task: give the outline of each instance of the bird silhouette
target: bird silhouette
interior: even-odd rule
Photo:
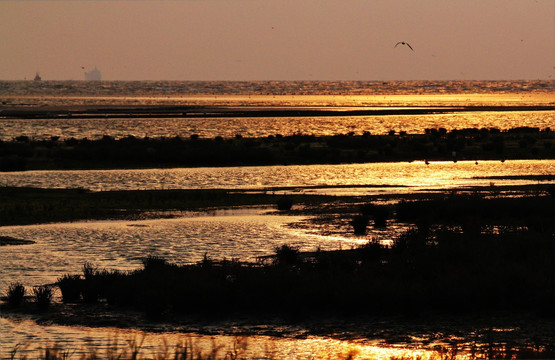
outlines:
[[[414,50],[410,44],[406,42],[397,42],[395,46],[393,47],[396,48],[399,44],[408,46],[413,52]]]

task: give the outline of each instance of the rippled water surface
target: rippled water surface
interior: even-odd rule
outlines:
[[[51,81],[37,83],[30,81],[0,81],[0,109],[19,108],[48,109],[54,107],[64,107],[68,109],[97,108],[104,106],[186,106],[191,105],[249,107],[275,107],[280,108],[303,107],[334,109],[360,109],[424,107],[505,106],[555,105],[552,81],[409,81],[370,82],[328,81],[296,82],[180,82],[176,81],[156,82],[111,82]],[[56,136],[65,139],[73,137],[94,139],[107,135],[118,138],[130,135],[141,137],[171,137],[176,136],[187,137],[193,134],[209,138],[217,136],[232,137],[238,134],[250,137],[258,137],[278,134],[287,135],[298,133],[320,135],[369,132],[380,135],[391,130],[421,133],[427,128],[443,127],[447,130],[476,127],[507,129],[519,126],[554,127],[555,111],[489,111],[462,113],[455,112],[449,114],[397,116],[334,116],[330,118],[313,117],[265,118],[135,118],[119,119],[107,117],[83,120],[67,118],[19,119],[3,118],[0,111],[0,140],[10,140],[22,134],[39,140]]]
[[[503,162],[499,161],[487,161],[431,162],[427,165],[423,162],[401,163],[380,163],[333,165],[313,165],[201,168],[153,169],[61,171],[32,171],[0,173],[0,185],[41,187],[42,188],[83,188],[97,191],[118,190],[165,189],[208,189],[223,188],[260,189],[276,187],[338,187],[344,188],[350,186],[370,186],[348,189],[350,193],[364,194],[380,192],[403,192],[430,189],[444,189],[465,186],[488,186],[492,181],[486,177],[497,176],[555,175],[555,160],[512,160]],[[498,185],[534,183],[532,180],[500,179],[493,182]],[[322,189],[318,192],[338,193],[339,189]]]
[[[149,254],[163,257],[174,263],[180,264],[196,262],[207,256],[220,259],[224,257],[255,261],[257,257],[272,254],[277,246],[287,244],[298,247],[302,250],[335,249],[357,245],[367,241],[363,239],[318,236],[289,228],[285,224],[300,220],[300,217],[265,214],[266,210],[254,208],[238,210],[191,214],[183,218],[136,221],[98,221],[37,225],[0,227],[0,235],[17,237],[37,241],[31,245],[3,247],[0,256],[0,291],[4,291],[7,284],[17,280],[28,287],[52,283],[61,275],[67,273],[80,273],[84,262],[92,262],[96,267],[125,270],[136,269],[142,267],[140,259]],[[45,346],[59,345],[76,356],[94,351],[103,355],[112,346],[116,333],[120,341],[118,349],[126,349],[128,340],[146,338],[141,351],[149,355],[163,352],[166,343],[171,352],[176,344],[191,341],[196,349],[208,353],[214,349],[214,344],[223,346],[222,356],[236,345],[237,338],[229,336],[208,336],[164,331],[155,333],[107,328],[92,328],[76,326],[40,326],[22,316],[0,318],[0,330],[2,334],[2,357],[19,345],[20,355],[27,353],[33,354]],[[244,354],[249,357],[268,356],[272,358],[326,358],[351,351],[374,358],[386,358],[406,354],[420,354],[428,356],[432,352],[379,345],[374,342],[356,343],[317,337],[286,338],[262,336],[249,336]],[[299,329],[301,335],[306,330]]]
[[[273,215],[263,215],[260,209],[212,213],[210,214],[200,213],[182,218],[135,221],[99,221],[20,226],[8,226],[0,227],[0,235],[36,241],[36,244],[20,246],[4,246],[0,255],[2,266],[0,270],[0,283],[5,290],[6,284],[17,280],[28,286],[32,286],[55,282],[57,278],[66,273],[80,273],[84,262],[91,262],[101,268],[128,270],[142,268],[141,259],[148,255],[160,256],[175,264],[193,263],[202,260],[205,255],[215,259],[236,258],[243,260],[256,261],[256,257],[273,254],[276,247],[286,244],[312,251],[319,247],[323,249],[337,249],[342,246],[355,245],[367,240],[349,239],[339,239],[307,234],[289,228],[284,225],[301,219],[297,217]]]
[[[73,358],[94,353],[104,357],[107,348],[117,348],[116,355],[126,350],[129,355],[131,343],[141,344],[140,353],[144,358],[164,354],[167,350],[171,356],[179,344],[191,346],[198,352],[202,352],[206,356],[216,348],[220,348],[217,354],[220,358],[237,349],[242,358],[257,359],[307,359],[318,360],[322,359],[346,358],[349,353],[357,359],[390,359],[394,357],[418,357],[424,360],[438,355],[433,351],[415,348],[408,349],[400,346],[377,345],[375,341],[346,341],[310,336],[306,337],[299,331],[300,338],[283,338],[267,336],[251,336],[247,337],[219,335],[210,336],[172,332],[155,332],[126,330],[110,328],[95,328],[72,326],[40,326],[28,320],[16,321],[0,318],[0,330],[4,335],[1,345],[2,355],[8,355],[18,342],[17,338],[25,338],[20,343],[18,356],[28,353],[36,353],[37,348],[43,348],[47,344],[51,346],[57,345],[71,353]],[[36,346],[36,339],[44,341],[42,345]]]
[[[178,137],[187,138],[193,135],[198,135],[202,138],[213,138],[217,136],[231,138],[239,134],[245,137],[263,137],[281,135],[307,134],[320,136],[353,133],[360,134],[367,132],[374,134],[384,134],[394,129],[396,132],[405,131],[410,134],[422,134],[426,128],[444,128],[448,130],[468,128],[497,128],[504,130],[521,126],[537,127],[541,129],[554,126],[555,111],[532,111],[528,112],[479,112],[430,115],[376,116],[293,117],[241,118],[138,118],[116,119],[105,118],[97,119],[0,119],[0,140],[9,141],[21,135],[38,140],[57,137],[61,140],[73,138],[99,139],[106,135],[119,139],[127,136],[142,137]]]

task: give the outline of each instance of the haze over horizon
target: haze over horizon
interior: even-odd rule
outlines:
[[[83,80],[85,71],[98,67],[104,80],[513,80],[536,79],[549,80],[555,78],[555,3],[550,0],[483,0],[478,2],[433,0],[408,1],[322,0],[235,0],[186,0],[178,1],[0,1],[0,80],[32,79],[37,71],[46,80]],[[393,47],[399,41],[409,42],[415,51],[405,46]]]

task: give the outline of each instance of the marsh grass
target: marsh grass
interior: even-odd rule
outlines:
[[[158,346],[147,349],[144,345],[145,335],[141,335],[121,341],[117,336],[110,338],[104,351],[99,351],[91,345],[84,351],[80,349],[65,349],[57,344],[45,346],[34,351],[28,351],[29,344],[21,348],[17,344],[4,359],[17,360],[71,360],[75,359],[84,360],[140,360],[144,359],[161,360],[238,360],[257,359],[272,360],[276,359],[321,360],[342,360],[369,359],[360,349],[356,347],[322,353],[306,355],[288,353],[287,357],[277,356],[272,340],[268,343],[263,351],[252,351],[249,347],[248,337],[243,336],[235,337],[230,344],[223,344],[212,339],[209,346],[201,347],[191,336],[185,336],[174,345],[169,344],[165,338]],[[416,354],[381,356],[380,359],[395,360],[460,360],[529,359],[555,359],[555,349],[554,345],[542,346],[518,346],[508,343],[458,344],[455,342],[448,345],[436,346],[428,354]]]
[[[13,308],[17,308],[24,302],[26,290],[23,284],[19,283],[20,282],[10,283],[6,292],[6,297],[8,305]]]
[[[351,221],[351,223],[355,235],[365,235],[367,231],[367,228],[369,224],[369,217],[363,214],[359,215],[355,215]]]
[[[43,311],[48,309],[50,307],[52,300],[53,293],[51,288],[48,286],[41,286],[33,288],[33,295],[36,303],[39,310]]]
[[[549,128],[543,129],[522,127],[503,131],[496,129],[457,129],[449,132],[438,129],[426,129],[425,134],[408,134],[391,131],[389,135],[357,135],[353,133],[322,136],[299,134],[261,138],[250,138],[238,137],[226,139],[218,136],[213,139],[202,139],[195,136],[188,139],[178,137],[168,138],[142,138],[129,137],[117,139],[107,136],[98,140],[81,139],[55,140],[34,140],[24,136],[2,143],[0,149],[0,171],[15,171],[45,169],[122,168],[220,166],[269,165],[286,164],[321,164],[405,161],[418,159],[441,160],[453,160],[452,151],[458,152],[455,160],[471,159],[543,159],[555,157],[555,135]]]
[[[219,318],[234,314],[256,315],[261,314],[298,317],[346,315],[353,316],[397,315],[418,316],[426,314],[469,314],[487,311],[516,312],[531,312],[541,316],[553,316],[551,304],[555,302],[555,270],[552,260],[555,249],[552,233],[525,229],[517,230],[511,229],[497,233],[466,233],[450,226],[436,226],[424,232],[414,228],[396,239],[391,247],[372,242],[349,250],[337,251],[319,251],[303,253],[289,246],[278,247],[271,261],[252,263],[207,258],[197,264],[178,266],[159,258],[150,257],[143,260],[144,268],[126,273],[104,270],[93,270],[83,284],[83,295],[89,286],[98,298],[108,300],[109,304],[134,308],[153,318],[164,318],[174,312]]]
[[[408,231],[395,239],[390,247],[373,241],[350,250],[303,252],[289,246],[276,247],[275,255],[248,264],[237,260],[214,260],[207,255],[197,264],[178,266],[158,257],[143,258],[143,268],[134,271],[100,270],[90,263],[84,264],[82,276],[66,274],[58,282],[64,301],[94,303],[105,301],[111,306],[121,306],[140,310],[152,318],[166,318],[173,313],[220,317],[236,314],[252,315],[315,316],[356,315],[365,316],[382,315],[464,314],[488,311],[529,312],[543,316],[554,316],[555,290],[555,270],[552,259],[555,249],[554,232],[555,204],[551,196],[542,195],[517,198],[486,198],[475,195],[451,195],[430,200],[407,201],[385,208],[373,205],[361,209],[361,215],[367,219],[383,212],[386,219],[394,213],[397,220],[417,224]]]
[[[71,303],[78,302],[81,297],[82,285],[82,281],[79,275],[66,274],[59,278],[58,277],[57,283],[60,289],[62,296],[63,301],[67,303]]]
[[[8,357],[2,357],[2,359],[19,360],[67,360],[71,359],[88,360],[137,360],[141,359],[164,360],[223,360],[258,359],[274,359],[272,355],[268,353],[258,356],[248,356],[248,338],[239,336],[234,338],[231,344],[222,344],[212,339],[209,347],[200,347],[192,337],[186,335],[174,345],[170,345],[165,338],[155,347],[151,346],[147,349],[145,342],[146,336],[142,334],[123,340],[117,335],[108,338],[106,347],[102,353],[92,343],[88,344],[87,349],[65,349],[58,344],[48,345],[30,352],[29,348],[31,344],[24,346],[16,345],[10,352]]]

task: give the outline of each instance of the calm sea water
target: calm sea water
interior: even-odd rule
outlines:
[[[395,94],[406,95],[425,94],[429,95],[444,94],[504,94],[511,93],[518,94],[549,93],[553,91],[555,81],[535,80],[529,81],[369,81],[104,81],[98,82],[76,81],[44,81],[40,82],[26,81],[0,81],[0,96],[7,98],[19,96],[94,96],[107,97],[116,96],[120,97],[151,96],[216,95],[391,95]]]
[[[443,190],[456,187],[487,186],[492,182],[498,185],[519,185],[535,183],[536,181],[524,178],[488,179],[492,177],[498,177],[542,175],[555,175],[555,160],[509,160],[504,162],[498,161],[462,161],[454,162],[446,161],[425,163],[421,161],[413,162],[328,165],[309,165],[197,168],[153,169],[141,169],[41,171],[29,171],[0,173],[0,186],[26,186],[46,188],[82,188],[97,191],[123,190],[178,189],[222,189],[238,188],[252,190],[261,190],[279,187],[288,187],[307,192],[360,195],[382,193],[402,193],[429,190]]]
[[[293,107],[324,107],[328,109],[356,109],[455,106],[508,106],[555,105],[554,84],[548,81],[477,81],[331,82],[320,81],[308,82],[180,82],[173,81],[121,82],[50,81],[40,83],[29,81],[0,82],[0,108],[40,108],[63,107],[67,110],[108,106],[176,105]],[[260,137],[278,134],[284,135],[299,134],[329,135],[349,133],[361,134],[365,131],[375,134],[383,134],[391,130],[421,133],[427,128],[443,127],[447,129],[478,127],[507,129],[519,126],[554,127],[555,111],[485,111],[468,113],[456,112],[445,114],[398,116],[360,116],[257,118],[150,118],[131,117],[124,119],[105,117],[87,120],[66,118],[12,119],[0,117],[0,140],[8,141],[22,134],[37,139],[47,139],[51,137],[96,139],[106,135],[119,138],[131,135],[138,137],[188,137],[193,134],[208,138],[217,136],[232,137],[238,134],[249,137]]]
[[[37,241],[32,245],[5,247],[1,250],[0,287],[2,291],[11,281],[20,281],[28,286],[50,283],[65,272],[78,273],[84,261],[94,259],[97,266],[127,270],[140,267],[140,258],[148,254],[158,255],[179,263],[196,262],[206,253],[215,258],[228,257],[250,259],[271,253],[275,247],[287,243],[305,250],[351,247],[366,239],[320,236],[289,228],[285,225],[302,219],[264,214],[258,209],[225,213],[199,214],[177,219],[133,221],[104,221],[22,226],[0,227],[0,234]],[[0,110],[11,108],[64,108],[69,110],[86,107],[152,105],[196,105],[354,108],[463,106],[501,105],[505,106],[554,105],[553,82],[542,81],[450,82],[419,81],[415,82],[116,82],[51,81],[40,82],[0,82]],[[555,174],[555,160],[535,161],[432,162],[428,165],[420,162],[407,163],[176,169],[85,171],[37,171],[0,173],[0,185],[63,188],[81,187],[97,191],[123,189],[214,188],[239,188],[257,190],[272,187],[290,186],[317,193],[362,195],[390,192],[409,192],[462,186],[520,184],[534,182],[530,180],[489,180],[489,176],[540,175]],[[187,119],[155,118],[41,119],[25,120],[0,117],[0,140],[10,140],[19,135],[40,139],[55,136],[95,139],[106,134],[117,138],[130,135],[144,137],[200,135],[204,137],[260,136],[301,133],[324,135],[352,132],[384,133],[391,130],[421,133],[426,128],[496,127],[502,129],[520,126],[555,127],[554,111],[483,111],[434,115],[312,118],[213,118]],[[58,342],[77,353],[92,346],[102,352],[117,329],[37,325],[28,319],[2,318],[0,320],[2,358],[17,344],[31,344],[30,348]],[[272,345],[275,358],[309,358],[320,353],[323,359],[354,348],[362,358],[388,358],[392,356],[428,356],[432,354],[404,346],[395,348],[321,338],[285,339],[255,336],[248,339],[258,356]],[[171,332],[156,334],[141,332],[138,337],[148,333],[147,351],[160,348],[166,339],[170,344],[181,335]],[[205,349],[211,349],[211,337],[199,336],[194,339]],[[217,340],[229,344],[235,340],[221,335]]]

